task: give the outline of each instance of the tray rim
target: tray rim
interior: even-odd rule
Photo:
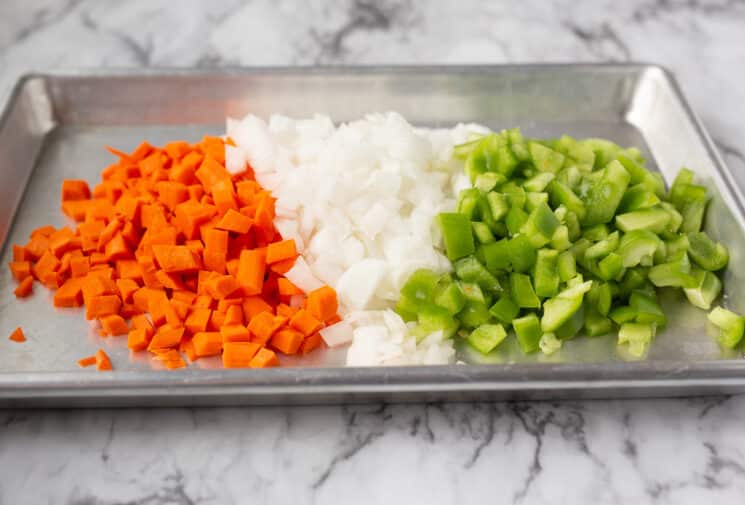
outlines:
[[[100,374],[82,370],[57,372],[0,372],[0,408],[4,403],[41,398],[92,396],[120,398],[137,388],[146,388],[144,396],[173,395],[180,397],[192,396],[201,391],[219,387],[221,396],[237,393],[247,396],[326,394],[349,393],[362,395],[418,392],[427,393],[473,391],[481,392],[580,389],[602,390],[618,387],[628,390],[667,387],[682,388],[695,386],[714,387],[727,385],[745,389],[745,360],[727,360],[606,362],[588,363],[526,363],[522,364],[356,367],[305,368],[298,367],[261,370],[181,370],[166,372],[161,370],[119,371],[112,374]],[[36,79],[232,76],[309,74],[313,75],[374,74],[417,74],[438,73],[486,75],[510,71],[551,70],[570,72],[580,70],[635,71],[641,73],[651,70],[661,74],[698,135],[741,215],[745,215],[745,199],[731,172],[723,161],[713,141],[685,97],[672,71],[660,64],[643,62],[623,62],[581,63],[563,62],[559,63],[521,63],[478,65],[357,65],[222,67],[213,69],[156,67],[152,68],[72,68],[43,72],[31,72],[20,76],[8,94],[0,114],[0,129],[4,127],[13,106],[29,81]]]

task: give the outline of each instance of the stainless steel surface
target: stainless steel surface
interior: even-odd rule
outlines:
[[[0,189],[0,237],[3,241],[3,263],[10,261],[10,243],[25,243],[31,230],[47,222],[57,226],[67,223],[59,210],[59,189],[62,178],[84,178],[93,183],[111,159],[102,146],[132,149],[144,138],[156,143],[181,138],[194,141],[206,133],[220,133],[225,115],[284,113],[295,117],[323,113],[340,122],[374,111],[397,110],[417,125],[448,126],[463,121],[477,121],[493,128],[520,126],[528,136],[601,136],[641,148],[669,183],[681,165],[693,169],[716,195],[707,216],[707,231],[729,245],[732,257],[725,284],[729,306],[745,312],[745,299],[736,295],[745,287],[741,265],[745,226],[743,198],[668,72],[650,65],[538,65],[533,66],[238,70],[216,73],[187,72],[89,73],[30,77],[19,84],[0,122],[0,165],[7,184]],[[446,399],[584,397],[678,395],[745,390],[745,362],[739,353],[722,353],[706,330],[705,313],[688,305],[671,291],[662,297],[671,323],[656,339],[646,361],[629,363],[620,358],[612,336],[569,341],[556,356],[524,356],[509,344],[484,360],[490,365],[356,369],[342,368],[343,350],[326,351],[275,370],[220,370],[214,361],[200,360],[197,367],[175,372],[155,371],[149,358],[130,355],[123,339],[100,339],[78,311],[53,309],[50,294],[37,284],[35,295],[25,300],[13,299],[14,283],[5,267],[0,269],[0,336],[22,324],[30,341],[22,345],[0,340],[0,405],[170,405]],[[106,374],[76,369],[74,361],[93,352],[101,345],[112,355],[116,371]],[[462,349],[461,357],[471,360],[475,356]]]

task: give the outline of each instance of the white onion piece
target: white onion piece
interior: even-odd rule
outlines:
[[[345,271],[339,279],[336,288],[339,301],[349,308],[358,310],[367,308],[370,301],[374,294],[388,267],[387,263],[381,260],[373,259],[365,259],[353,265]]]
[[[225,147],[225,168],[233,175],[241,173],[246,170],[246,163],[247,163],[245,154],[242,149],[226,144]]]
[[[353,326],[348,322],[343,320],[334,324],[321,329],[319,332],[325,343],[330,347],[337,347],[348,343],[352,340],[353,334]]]
[[[324,286],[323,284],[319,279],[313,275],[312,271],[303,257],[299,256],[296,260],[292,268],[284,274],[286,278],[299,288],[307,293]]]

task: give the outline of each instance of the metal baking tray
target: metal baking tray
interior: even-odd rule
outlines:
[[[339,121],[357,118],[369,112],[395,110],[419,126],[446,126],[471,121],[498,128],[519,126],[529,136],[598,136],[641,149],[669,184],[681,165],[693,169],[714,195],[706,220],[707,231],[730,246],[731,264],[725,279],[727,303],[736,310],[745,311],[743,255],[745,243],[744,198],[670,73],[657,66],[641,64],[245,69],[217,71],[94,71],[26,76],[18,83],[0,120],[0,232],[3,266],[0,270],[0,336],[22,324],[30,341],[20,345],[0,339],[0,406],[99,406],[314,403],[373,401],[419,401],[524,398],[664,396],[745,391],[745,362],[740,353],[723,353],[706,330],[705,314],[669,292],[662,297],[671,323],[656,339],[646,361],[627,362],[618,356],[613,336],[569,341],[557,356],[524,356],[508,345],[478,364],[420,367],[343,368],[343,349],[314,353],[304,361],[287,362],[288,367],[269,370],[222,370],[207,359],[183,371],[156,370],[150,359],[130,355],[122,338],[100,339],[78,311],[53,309],[49,292],[38,285],[31,298],[17,301],[12,294],[14,284],[6,268],[12,243],[24,243],[32,229],[43,224],[63,225],[66,221],[59,209],[59,187],[64,177],[98,181],[101,169],[112,161],[103,145],[132,150],[144,138],[156,143],[222,133],[225,115],[281,113],[296,117],[326,114]],[[93,352],[100,345],[111,354],[116,370],[108,374],[76,369],[76,360]],[[464,361],[475,357],[463,351]]]

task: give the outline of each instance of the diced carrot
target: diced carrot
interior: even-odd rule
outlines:
[[[175,159],[179,159],[183,157],[191,151],[189,143],[184,141],[175,141],[169,143],[165,145],[163,149],[171,158]]]
[[[216,228],[241,234],[247,233],[250,229],[252,224],[252,219],[232,209],[228,209],[226,213],[222,217],[215,226]]]
[[[77,307],[83,305],[83,290],[84,278],[75,277],[67,280],[55,293],[53,302],[55,307]]]
[[[220,334],[222,337],[223,342],[237,342],[242,341],[246,342],[250,341],[251,337],[249,330],[243,324],[236,324],[228,325],[226,324],[220,327]]]
[[[277,278],[279,296],[288,298],[295,295],[302,295],[303,291],[296,286],[290,281],[283,277]]]
[[[72,257],[70,260],[70,267],[72,276],[77,278],[80,277],[84,277],[89,272],[90,266],[90,259],[86,256],[81,256],[77,257]]]
[[[198,357],[204,357],[217,355],[221,353],[223,345],[223,341],[220,333],[216,332],[197,332],[192,339],[195,353]]]
[[[195,174],[197,178],[202,184],[208,193],[212,193],[212,185],[221,180],[231,180],[231,175],[230,174],[221,163],[217,161],[211,156],[206,156]]]
[[[223,342],[223,349],[222,360],[224,368],[248,368],[254,357],[260,349],[260,345],[253,342]]]
[[[14,261],[9,263],[10,270],[13,276],[16,280],[21,281],[25,278],[31,276],[31,261]]]
[[[61,194],[62,201],[77,200],[86,200],[90,198],[90,190],[87,182],[83,180],[63,180]]]
[[[236,278],[243,289],[246,296],[261,294],[263,285],[266,265],[265,260],[265,252],[262,248],[261,249],[247,250],[242,251],[240,256],[238,270]]]
[[[222,299],[228,297],[236,292],[241,287],[236,279],[228,275],[220,275],[209,280],[206,285],[207,292],[216,299]]]
[[[184,325],[189,332],[193,335],[197,333],[206,331],[212,312],[209,308],[195,307],[186,319]]]
[[[287,304],[279,303],[276,308],[276,314],[290,319],[297,313],[299,309],[295,307],[291,307]]]
[[[149,343],[149,338],[145,330],[140,328],[132,328],[128,333],[128,337],[127,344],[128,348],[134,351],[141,351],[146,349]]]
[[[18,327],[13,330],[9,337],[9,340],[19,343],[25,342],[27,340],[21,327]]]
[[[297,254],[296,245],[294,239],[285,240],[267,245],[266,260],[267,264],[270,264],[282,261],[296,258]]]
[[[222,328],[225,316],[225,312],[219,312],[215,310],[212,312],[208,326],[208,330],[213,331],[218,331]]]
[[[263,346],[271,337],[284,323],[287,319],[280,316],[275,316],[268,312],[262,312],[253,317],[248,324],[248,328],[251,333]]]
[[[307,308],[315,318],[325,322],[337,314],[338,308],[338,302],[335,290],[328,286],[324,286],[308,293],[307,304]]]
[[[57,230],[53,225],[44,225],[33,230],[30,235],[32,239],[33,238],[40,236],[48,237]]]
[[[197,295],[192,305],[196,308],[211,308],[213,304],[213,299],[211,296],[205,294]]]
[[[116,295],[98,295],[92,297],[87,304],[86,311],[86,319],[90,320],[100,318],[109,315],[118,313],[121,306],[121,299]]]
[[[315,333],[305,338],[300,348],[299,353],[303,355],[307,354],[321,346],[322,342],[322,338],[320,333]]]
[[[291,355],[297,353],[298,350],[303,341],[304,336],[301,332],[291,328],[282,328],[273,334],[269,342],[272,347],[287,355]]]
[[[117,314],[112,314],[99,319],[102,328],[106,335],[115,336],[127,334],[129,330],[126,322],[123,317]]]
[[[95,355],[96,363],[96,369],[99,371],[107,371],[112,370],[112,365],[109,357],[102,349],[98,349]]]
[[[241,305],[243,301],[243,297],[234,297],[230,298],[226,298],[219,300],[216,311],[225,313],[232,306],[237,305]]]
[[[251,360],[249,364],[250,368],[264,368],[278,366],[279,364],[279,360],[274,352],[265,348],[261,348]]]
[[[243,325],[243,312],[242,308],[240,304],[228,307],[223,324],[228,325]]]
[[[272,306],[267,303],[264,299],[259,296],[250,296],[244,299],[243,306],[244,315],[247,321],[251,319],[258,314],[265,312],[273,312]]]
[[[172,348],[178,345],[184,333],[184,328],[175,328],[168,325],[162,325],[157,331],[148,345],[148,350]]]
[[[12,249],[13,253],[13,262],[19,262],[28,261],[31,259],[25,247],[13,243]]]
[[[88,200],[69,200],[67,201],[63,201],[61,207],[63,213],[75,221],[80,222],[84,220],[91,202]]]
[[[18,298],[24,298],[32,294],[34,278],[31,276],[27,276],[18,284],[14,291],[14,295]]]
[[[82,358],[77,361],[78,366],[82,368],[88,367],[96,364],[97,360],[96,355],[92,355],[87,357]]]
[[[280,261],[273,263],[269,267],[272,271],[278,274],[283,275],[293,267],[297,258],[293,256],[293,258]]]
[[[163,363],[167,369],[176,369],[185,367],[186,365],[178,350],[174,349],[154,349],[150,351],[155,354],[154,359]]]
[[[105,246],[105,257],[107,261],[115,261],[131,257],[132,254],[127,245],[121,233],[117,233]]]
[[[316,332],[322,328],[323,323],[312,315],[308,310],[300,309],[289,321],[290,326],[301,332],[306,337]]]
[[[162,270],[168,273],[180,273],[197,271],[201,266],[197,256],[186,246],[166,245],[153,245],[153,252],[156,259]]]

